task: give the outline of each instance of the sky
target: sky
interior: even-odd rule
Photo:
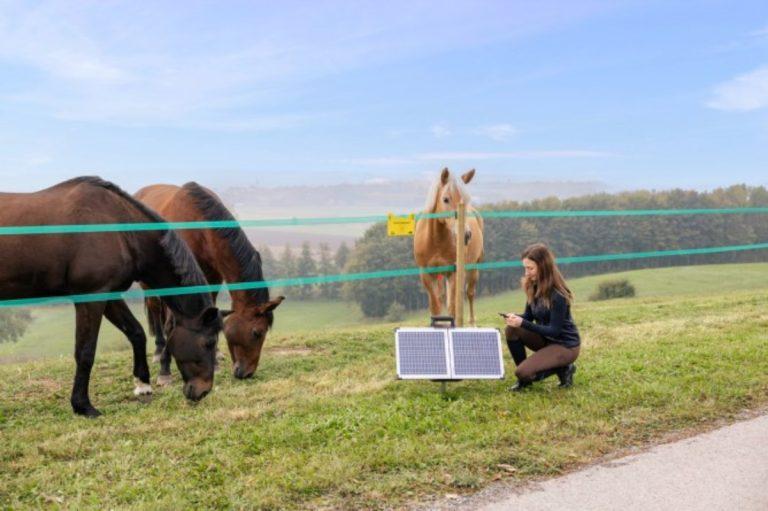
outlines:
[[[600,181],[618,189],[710,189],[735,183],[768,186],[768,2],[762,1],[418,1],[226,1],[131,2],[111,1],[0,1],[0,177],[3,191],[33,191],[78,175],[100,175],[131,191],[156,182],[181,184],[192,179],[212,187],[314,185],[423,179],[446,167],[459,172],[476,167],[478,178],[518,181]]]

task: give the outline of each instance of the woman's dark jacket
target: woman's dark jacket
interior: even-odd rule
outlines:
[[[565,298],[558,290],[553,290],[551,296],[551,308],[547,307],[543,300],[534,299],[533,304],[528,303],[522,316],[523,320],[521,327],[527,330],[537,333],[549,341],[557,343],[570,348],[580,346],[580,335],[571,315],[570,306]]]

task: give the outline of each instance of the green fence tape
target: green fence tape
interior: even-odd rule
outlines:
[[[734,214],[768,214],[768,207],[753,207],[751,208],[696,209],[664,209],[642,210],[594,210],[570,211],[480,211],[480,215],[484,218],[538,218],[543,217],[548,218],[567,217],[604,217],[627,216],[670,216],[693,215]]]
[[[20,235],[112,232],[200,229],[250,228],[372,223],[387,221],[387,215],[366,216],[274,219],[183,222],[159,222],[108,224],[81,224],[4,226],[0,227],[0,236]],[[480,211],[466,216],[474,216],[478,215],[484,218],[553,218],[639,216],[699,215],[710,214],[768,214],[768,208],[756,207],[755,208],[640,210],[543,211]],[[450,218],[455,216],[455,211],[439,213],[419,213],[415,215],[417,219]]]
[[[264,281],[230,283],[223,285],[190,286],[144,290],[134,289],[123,292],[115,292],[46,297],[0,300],[0,308],[67,303],[79,303],[125,299],[141,299],[145,297],[156,297],[221,291],[223,287],[230,290],[245,290],[269,287],[289,287],[316,284],[399,277],[419,275],[421,273],[442,273],[455,271],[454,265],[436,267],[395,269],[370,272],[347,274],[312,276]],[[675,256],[708,254],[768,249],[768,243],[757,244],[642,252],[564,257],[557,259],[558,264],[569,264]],[[466,264],[466,269],[497,269],[523,266],[519,260],[510,260],[470,264]]]

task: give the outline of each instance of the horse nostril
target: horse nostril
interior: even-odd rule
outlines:
[[[243,372],[240,366],[239,365],[235,367],[234,372],[234,376],[238,379],[243,379]]]

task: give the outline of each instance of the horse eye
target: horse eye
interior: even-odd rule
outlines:
[[[449,204],[449,198],[445,197],[443,200],[443,202],[447,204],[448,202]]]

